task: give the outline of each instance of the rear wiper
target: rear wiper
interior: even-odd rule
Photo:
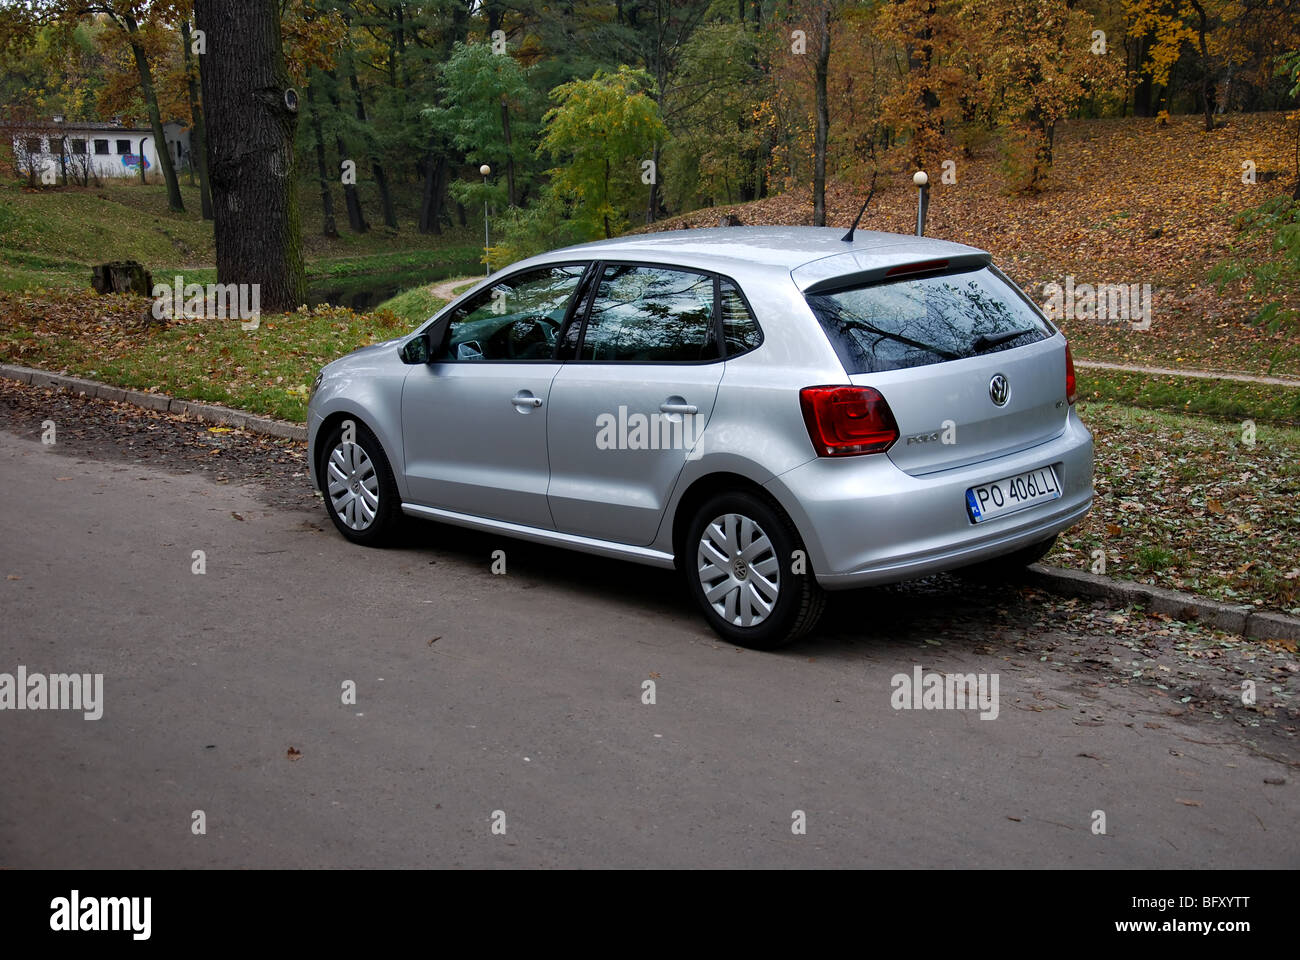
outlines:
[[[975,353],[979,353],[992,347],[997,346],[1033,332],[1035,328],[1024,328],[996,334],[982,334],[972,342],[971,347]]]
[[[858,315],[834,305],[831,309],[832,322],[838,316],[881,337],[892,340],[910,347],[932,353],[949,360],[960,359],[960,355],[933,345],[912,339],[907,337],[881,328],[871,323]]]

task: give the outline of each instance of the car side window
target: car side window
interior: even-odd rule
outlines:
[[[718,355],[713,319],[713,276],[693,271],[663,266],[608,264],[602,272],[588,315],[578,359],[599,362],[696,362],[716,359]]]
[[[551,360],[554,355],[556,339],[571,300],[586,268],[585,264],[566,264],[526,271],[509,276],[477,294],[453,311],[443,341],[434,358],[438,361],[508,361]]]
[[[749,351],[760,345],[762,341],[762,332],[742,295],[733,281],[724,279],[719,282],[719,306],[721,315],[723,338],[727,356],[733,356]]]

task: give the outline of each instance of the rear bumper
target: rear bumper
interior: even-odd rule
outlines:
[[[844,589],[913,579],[991,559],[1045,539],[1077,523],[1088,513],[1092,502],[1093,443],[1091,435],[1071,409],[1064,432],[1055,439],[1011,455],[919,477],[904,473],[885,456],[812,460],[768,482],[767,487],[792,517],[804,540],[817,581],[826,589]],[[967,515],[965,493],[969,487],[1048,465],[1054,466],[1063,492],[1059,499],[975,525]]]

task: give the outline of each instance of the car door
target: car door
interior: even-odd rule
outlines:
[[[564,323],[587,264],[567,263],[529,270],[506,277],[456,307],[430,363],[414,367],[405,382],[401,402],[407,488],[414,503],[459,513],[550,529],[553,525],[548,503],[547,405],[554,377],[561,368],[555,359],[556,336]]]
[[[699,455],[698,442],[712,412],[723,370],[716,334],[716,277],[700,271],[650,264],[602,263],[594,280],[574,358],[562,366],[551,385],[548,436],[551,474],[548,499],[557,531],[642,546],[653,541],[674,485],[689,455]]]

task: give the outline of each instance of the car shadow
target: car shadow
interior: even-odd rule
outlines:
[[[1034,611],[1019,582],[1012,577],[994,583],[969,580],[951,573],[903,583],[828,593],[826,610],[816,631],[780,652],[794,656],[860,655],[865,651],[882,653],[893,648],[943,645],[980,646],[991,636],[1032,623]],[[542,587],[551,586],[619,603],[642,615],[668,618],[705,638],[722,642],[704,622],[679,573],[421,519],[412,518],[394,546],[419,552],[433,559],[445,557],[490,569],[494,550],[505,550],[508,576]]]

